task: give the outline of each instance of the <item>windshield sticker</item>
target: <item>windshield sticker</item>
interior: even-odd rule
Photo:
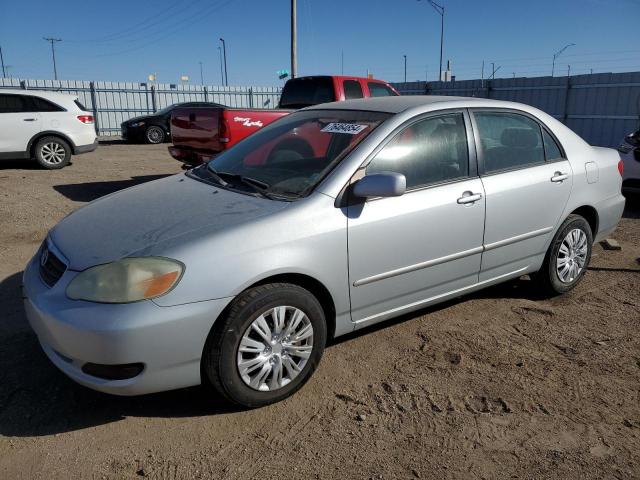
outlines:
[[[234,122],[238,122],[243,124],[243,126],[250,127],[255,126],[262,127],[263,123],[259,120],[257,120],[253,121],[250,117],[239,117],[238,116],[234,117]]]
[[[346,123],[330,123],[322,129],[321,132],[332,133],[340,133],[354,135],[358,134],[368,127],[367,125],[354,124]]]

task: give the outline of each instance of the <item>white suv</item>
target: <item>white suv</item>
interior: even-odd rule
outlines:
[[[30,90],[2,90],[0,92],[0,158],[35,158],[40,165],[47,169],[60,169],[69,163],[71,155],[94,151],[98,146],[93,115],[85,109],[75,96],[60,93]]]

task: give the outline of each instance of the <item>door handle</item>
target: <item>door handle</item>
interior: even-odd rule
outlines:
[[[32,121],[36,121],[36,118],[26,118],[22,120],[25,121],[30,122]]]
[[[482,194],[478,193],[474,193],[470,191],[465,191],[462,195],[462,197],[458,198],[457,201],[458,204],[469,204],[474,203],[482,198]]]
[[[568,179],[569,175],[568,174],[557,171],[558,172],[555,172],[553,177],[550,178],[551,182],[556,182],[554,183],[562,182],[567,179]]]

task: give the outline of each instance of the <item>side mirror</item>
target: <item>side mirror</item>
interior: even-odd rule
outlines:
[[[353,194],[357,197],[365,198],[378,197],[394,197],[403,195],[406,191],[406,177],[402,174],[391,172],[383,172],[379,173],[367,175],[356,182],[353,188]]]

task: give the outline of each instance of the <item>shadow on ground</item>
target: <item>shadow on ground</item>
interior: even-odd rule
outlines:
[[[78,430],[118,421],[130,416],[149,417],[190,417],[234,413],[242,410],[223,400],[207,387],[196,387],[137,397],[119,397],[96,392],[77,384],[58,371],[42,352],[35,335],[28,326],[22,305],[20,287],[21,271],[0,283],[0,297],[10,303],[9,322],[15,327],[0,334],[0,356],[3,360],[3,367],[0,373],[0,436],[41,436]],[[329,348],[345,343],[359,336],[392,327],[397,324],[447,307],[465,299],[457,299],[346,335],[330,343]],[[485,290],[478,295],[488,298],[513,298],[522,295],[531,298],[530,281],[520,280]]]
[[[625,207],[623,214],[623,218],[633,218],[635,219],[640,218],[640,194],[632,193],[625,193],[626,202]]]
[[[163,174],[159,175],[148,175],[132,177],[130,180],[104,181],[98,182],[92,182],[73,184],[55,185],[53,188],[59,193],[73,201],[82,202],[89,202],[101,197],[115,192],[124,189],[137,185],[169,176],[171,174]]]

